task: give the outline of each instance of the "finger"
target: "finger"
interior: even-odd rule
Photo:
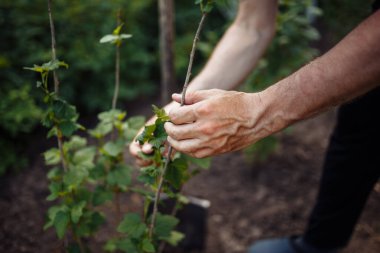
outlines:
[[[138,167],[145,167],[152,164],[153,162],[150,160],[148,160],[142,159],[138,157],[139,158],[136,158],[135,162]]]
[[[204,158],[209,157],[213,155],[213,149],[211,148],[205,148],[203,149],[197,150],[196,152],[189,154],[191,156],[197,158]]]
[[[213,89],[209,90],[205,90],[189,91],[186,93],[185,100],[185,105],[190,105],[201,101],[209,97],[217,92],[217,90],[216,89]],[[177,102],[181,104],[182,94],[175,93],[172,95],[172,99]]]
[[[202,148],[201,146],[200,148],[200,143],[199,139],[190,139],[179,141],[176,140],[168,136],[167,140],[171,145],[174,149],[180,152],[187,153],[187,154],[196,152],[197,150]]]
[[[179,125],[196,121],[196,116],[194,110],[194,106],[188,105],[190,106],[184,106],[180,107],[175,110],[171,110],[169,114],[170,119],[174,124]]]
[[[134,157],[138,157],[138,153],[141,152],[141,146],[137,141],[133,141],[130,145],[129,148],[129,150],[132,156],[133,155]]]
[[[151,145],[152,144],[146,143],[142,146],[141,151],[146,154],[151,154],[153,151],[153,146]]]
[[[168,135],[172,138],[176,140],[180,140],[191,139],[196,137],[197,129],[194,123],[178,125],[174,125],[174,124],[170,122],[166,122],[164,126],[165,129]]]

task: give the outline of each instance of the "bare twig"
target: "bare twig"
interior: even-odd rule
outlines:
[[[152,238],[154,228],[155,220],[157,215],[158,209],[158,203],[160,199],[160,196],[163,185],[165,175],[169,164],[173,149],[171,145],[169,145],[169,147],[166,159],[163,170],[160,176],[159,181],[158,188],[155,197],[152,215],[151,221],[149,229],[149,237]],[[207,15],[207,13],[203,13],[194,38],[192,47],[190,55],[189,63],[188,67],[185,81],[182,92],[181,103],[182,107],[185,103],[185,97],[187,90],[191,74],[195,51],[200,32],[203,26],[204,21]]]
[[[48,0],[48,11],[51,35],[52,59],[53,61],[57,59],[56,52],[56,48],[55,31],[53,19],[52,15],[51,4],[52,0]],[[58,128],[57,138],[58,146],[60,153],[62,166],[65,172],[68,170],[66,162],[64,155],[63,146],[63,139],[61,131]],[[54,91],[57,96],[59,93],[59,80],[57,75],[55,71],[53,71],[54,83]]]
[[[112,109],[116,109],[117,101],[119,93],[120,81],[120,44],[116,44],[115,64],[115,85],[113,98],[112,103]],[[118,27],[121,23],[121,11],[120,8],[117,14],[117,21]]]
[[[120,82],[120,48],[117,44],[116,48],[115,71],[115,86],[113,98],[112,103],[112,109],[116,109],[116,106],[119,92]]]
[[[51,34],[51,39],[52,55],[52,59],[53,61],[57,59],[56,54],[56,44],[55,33],[55,29],[53,20],[52,16],[51,5],[52,0],[48,0],[48,9],[49,19]],[[59,80],[57,75],[55,71],[53,71],[54,81],[54,90],[57,95],[58,95],[59,91]]]

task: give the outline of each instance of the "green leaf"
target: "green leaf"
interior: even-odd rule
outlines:
[[[156,235],[157,235],[159,239],[168,240],[166,239],[170,238],[172,230],[173,230],[178,223],[179,222],[178,219],[173,216],[167,215],[163,215],[159,213],[158,213],[156,217],[156,222],[154,231]]]
[[[47,165],[56,165],[60,163],[61,155],[60,157],[60,152],[58,148],[52,148],[43,153],[44,157],[46,166]]]
[[[72,207],[71,212],[71,219],[74,224],[78,223],[83,213],[83,209],[85,208],[86,204],[86,202],[84,201],[80,201],[79,203]]]
[[[128,39],[132,37],[132,35],[130,34],[120,34],[119,37],[121,40]]]
[[[187,161],[188,160],[190,163],[194,164],[199,167],[203,169],[207,169],[210,168],[212,159],[210,158],[204,158],[200,159],[185,155],[183,155]]]
[[[152,105],[153,110],[154,114],[158,117],[156,118],[164,122],[165,122],[170,120],[169,116],[168,116],[163,108],[161,108],[161,109],[154,105]]]
[[[113,196],[113,193],[105,188],[106,187],[101,186],[97,186],[95,190],[94,191],[92,200],[92,204],[95,206],[101,205],[107,201],[108,201],[112,200]]]
[[[131,239],[127,238],[127,239],[120,240],[117,245],[118,249],[128,253],[142,253],[138,251],[137,246],[133,243]]]
[[[121,141],[116,142],[110,141],[111,142],[107,142],[103,147],[104,152],[108,155],[114,157],[115,157],[122,153],[124,149],[125,145],[125,143]]]
[[[169,244],[173,246],[177,246],[180,241],[184,239],[183,238],[186,236],[184,234],[177,231],[172,231],[170,235],[171,236],[165,239]]]
[[[75,107],[69,104],[65,101],[61,99],[55,99],[53,103],[52,110],[55,116],[58,120],[75,120],[78,116],[77,112]]]
[[[70,121],[63,121],[58,124],[58,128],[59,128],[63,135],[64,136],[69,137],[78,129],[78,125],[74,122]]]
[[[153,138],[148,142],[151,144],[157,149],[158,149],[164,145],[167,139],[167,134],[164,127],[164,122],[157,122],[156,124],[156,128],[154,132],[154,138]]]
[[[149,141],[153,138],[153,134],[156,128],[156,125],[154,124],[150,125],[146,125],[143,132],[138,136],[136,140],[139,141],[139,142],[141,145],[148,141]]]
[[[88,170],[82,167],[72,167],[64,176],[63,181],[68,188],[68,190],[71,190],[77,188],[88,176],[89,175]]]
[[[115,43],[117,41],[118,37],[117,35],[109,34],[104,36],[100,39],[100,41],[98,42],[103,43]]]
[[[113,35],[119,35],[123,26],[124,26],[124,23],[122,23],[116,27],[113,31]]]
[[[60,193],[62,190],[62,183],[57,182],[53,182],[49,184],[50,195],[47,198],[48,201],[52,201],[58,198],[60,194]]]
[[[124,164],[118,164],[115,168],[110,171],[107,176],[107,183],[111,185],[120,187],[122,189],[126,189],[126,187],[130,185],[131,181],[131,168]]]
[[[89,134],[94,137],[100,139],[98,138],[102,138],[108,134],[112,131],[113,125],[111,122],[100,122],[96,127],[95,129],[89,131]]]
[[[50,227],[54,225],[54,221],[58,212],[62,211],[63,212],[67,212],[68,209],[67,206],[63,205],[59,206],[53,206],[48,209],[48,213],[47,211],[49,221],[44,225],[44,230],[45,230]]]
[[[167,172],[164,179],[168,180],[171,185],[177,189],[181,189],[180,188],[184,182],[186,182],[189,178],[189,174],[185,172],[187,172],[188,165],[186,160],[183,158],[177,158],[169,164],[169,166]]]
[[[112,240],[108,240],[106,243],[106,244],[103,249],[108,252],[115,252],[117,250],[117,246],[118,240],[116,239],[110,239]]]
[[[54,222],[53,223],[56,230],[57,235],[59,239],[62,239],[67,229],[69,222],[70,218],[67,212],[59,211],[55,216]]]
[[[130,213],[126,215],[125,216],[123,220],[118,227],[116,231],[127,234],[129,237],[138,239],[139,238],[144,234],[147,228],[146,224],[142,222],[140,217],[138,214],[134,213]]]
[[[152,253],[156,252],[154,246],[151,241],[147,238],[144,238],[142,242],[142,250],[145,252]]]
[[[76,135],[70,138],[70,140],[64,143],[64,149],[67,150],[73,150],[85,147],[87,145],[87,141],[86,139]]]
[[[62,175],[62,171],[63,172],[60,168],[55,167],[53,168],[48,172],[47,177],[47,178],[51,180],[55,180],[59,179]]]
[[[72,161],[74,165],[83,167],[89,169],[94,167],[94,160],[96,153],[96,148],[94,147],[86,147],[75,152],[73,156]]]

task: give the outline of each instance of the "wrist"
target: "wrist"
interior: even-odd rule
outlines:
[[[255,138],[260,139],[268,136],[280,131],[288,126],[294,122],[296,117],[294,116],[292,111],[287,109],[289,108],[286,104],[285,106],[286,101],[285,97],[279,96],[280,90],[275,86],[271,86],[265,90],[257,93],[250,93],[251,101],[251,106],[252,110],[251,114],[252,124],[254,131]]]

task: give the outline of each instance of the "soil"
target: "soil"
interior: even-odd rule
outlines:
[[[316,194],[323,160],[323,156],[334,121],[334,113],[330,112],[295,125],[289,133],[278,134],[280,144],[276,151],[264,162],[257,164],[250,164],[241,152],[224,155],[214,158],[212,167],[191,180],[183,191],[187,194],[207,199],[212,203],[208,213],[206,253],[239,253],[246,252],[247,247],[256,240],[302,233]],[[45,214],[50,204],[45,199],[48,194],[46,172],[41,156],[37,155],[33,165],[16,175],[8,175],[0,179],[0,252],[14,253],[31,252],[47,253],[59,252],[61,246],[52,229],[43,232],[42,228],[45,221]],[[380,253],[380,184],[377,184],[368,202],[348,248],[343,252],[348,253]],[[101,231],[92,244],[93,252],[100,253],[102,241],[107,231]],[[127,197],[134,205],[133,209],[140,207],[139,199],[132,195]],[[43,146],[33,148],[36,154],[42,152]],[[122,206],[124,211],[128,207]]]

